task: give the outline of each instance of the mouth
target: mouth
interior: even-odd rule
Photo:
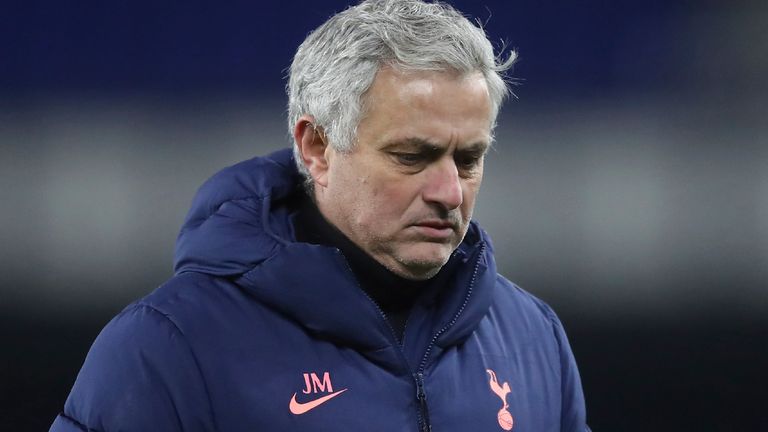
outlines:
[[[455,224],[444,220],[425,220],[412,225],[417,229],[420,234],[428,239],[435,240],[444,240],[452,237],[456,229]]]

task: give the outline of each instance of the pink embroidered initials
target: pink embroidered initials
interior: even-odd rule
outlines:
[[[322,404],[346,391],[347,388],[334,392],[329,372],[325,372],[321,380],[315,373],[303,373],[306,388],[301,392],[304,394],[315,394],[324,393],[324,395],[310,401],[301,403],[296,400],[297,393],[294,393],[290,401],[289,406],[290,412],[296,415],[301,415],[317,407]]]

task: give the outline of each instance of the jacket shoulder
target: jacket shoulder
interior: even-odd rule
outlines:
[[[167,315],[147,303],[140,301],[129,306],[108,323],[93,343],[62,412],[50,430],[63,431],[82,429],[107,431],[118,430],[134,431],[147,430],[207,430],[212,428],[213,422],[207,388],[196,359],[184,335]]]
[[[92,345],[65,404],[65,408],[53,424],[51,431],[90,430],[137,430],[212,430],[213,418],[206,382],[185,326],[189,316],[199,313],[199,306],[209,301],[204,294],[212,291],[213,278],[195,273],[187,273],[174,277],[143,298],[126,307],[105,326]]]
[[[497,273],[496,282],[496,290],[495,303],[500,307],[506,308],[510,307],[531,317],[537,317],[553,324],[561,325],[559,320],[553,309],[544,301]]]
[[[542,336],[551,343],[555,353],[554,362],[559,373],[561,382],[561,430],[578,432],[589,431],[586,421],[586,411],[582,385],[577,366],[563,325],[554,310],[545,302],[511,282],[499,274],[496,281],[497,293],[495,306],[509,312],[511,307],[515,314],[520,314],[516,318],[517,329],[528,328],[530,334],[534,339],[538,339]]]

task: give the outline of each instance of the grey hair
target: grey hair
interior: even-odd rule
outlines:
[[[356,143],[357,127],[364,114],[364,95],[372,84],[379,69],[385,65],[405,71],[453,71],[462,74],[481,72],[487,83],[491,104],[491,131],[495,127],[497,114],[502,103],[509,93],[504,73],[511,67],[517,55],[511,50],[505,59],[494,54],[494,49],[481,26],[476,26],[450,5],[439,2],[430,3],[418,0],[366,0],[333,16],[307,36],[298,49],[289,70],[288,97],[288,124],[290,137],[301,115],[308,114],[314,118],[314,126],[322,129],[331,145],[339,152],[349,152]],[[294,142],[294,154],[299,171],[310,181],[310,176],[302,161],[298,146]]]

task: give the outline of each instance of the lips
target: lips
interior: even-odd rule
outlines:
[[[414,224],[413,226],[418,230],[421,235],[429,239],[435,239],[440,240],[450,238],[456,230],[456,225],[448,221],[442,220],[425,220]]]
[[[436,229],[454,229],[454,224],[447,221],[439,220],[429,220],[423,221],[414,225],[418,226],[425,227]]]

